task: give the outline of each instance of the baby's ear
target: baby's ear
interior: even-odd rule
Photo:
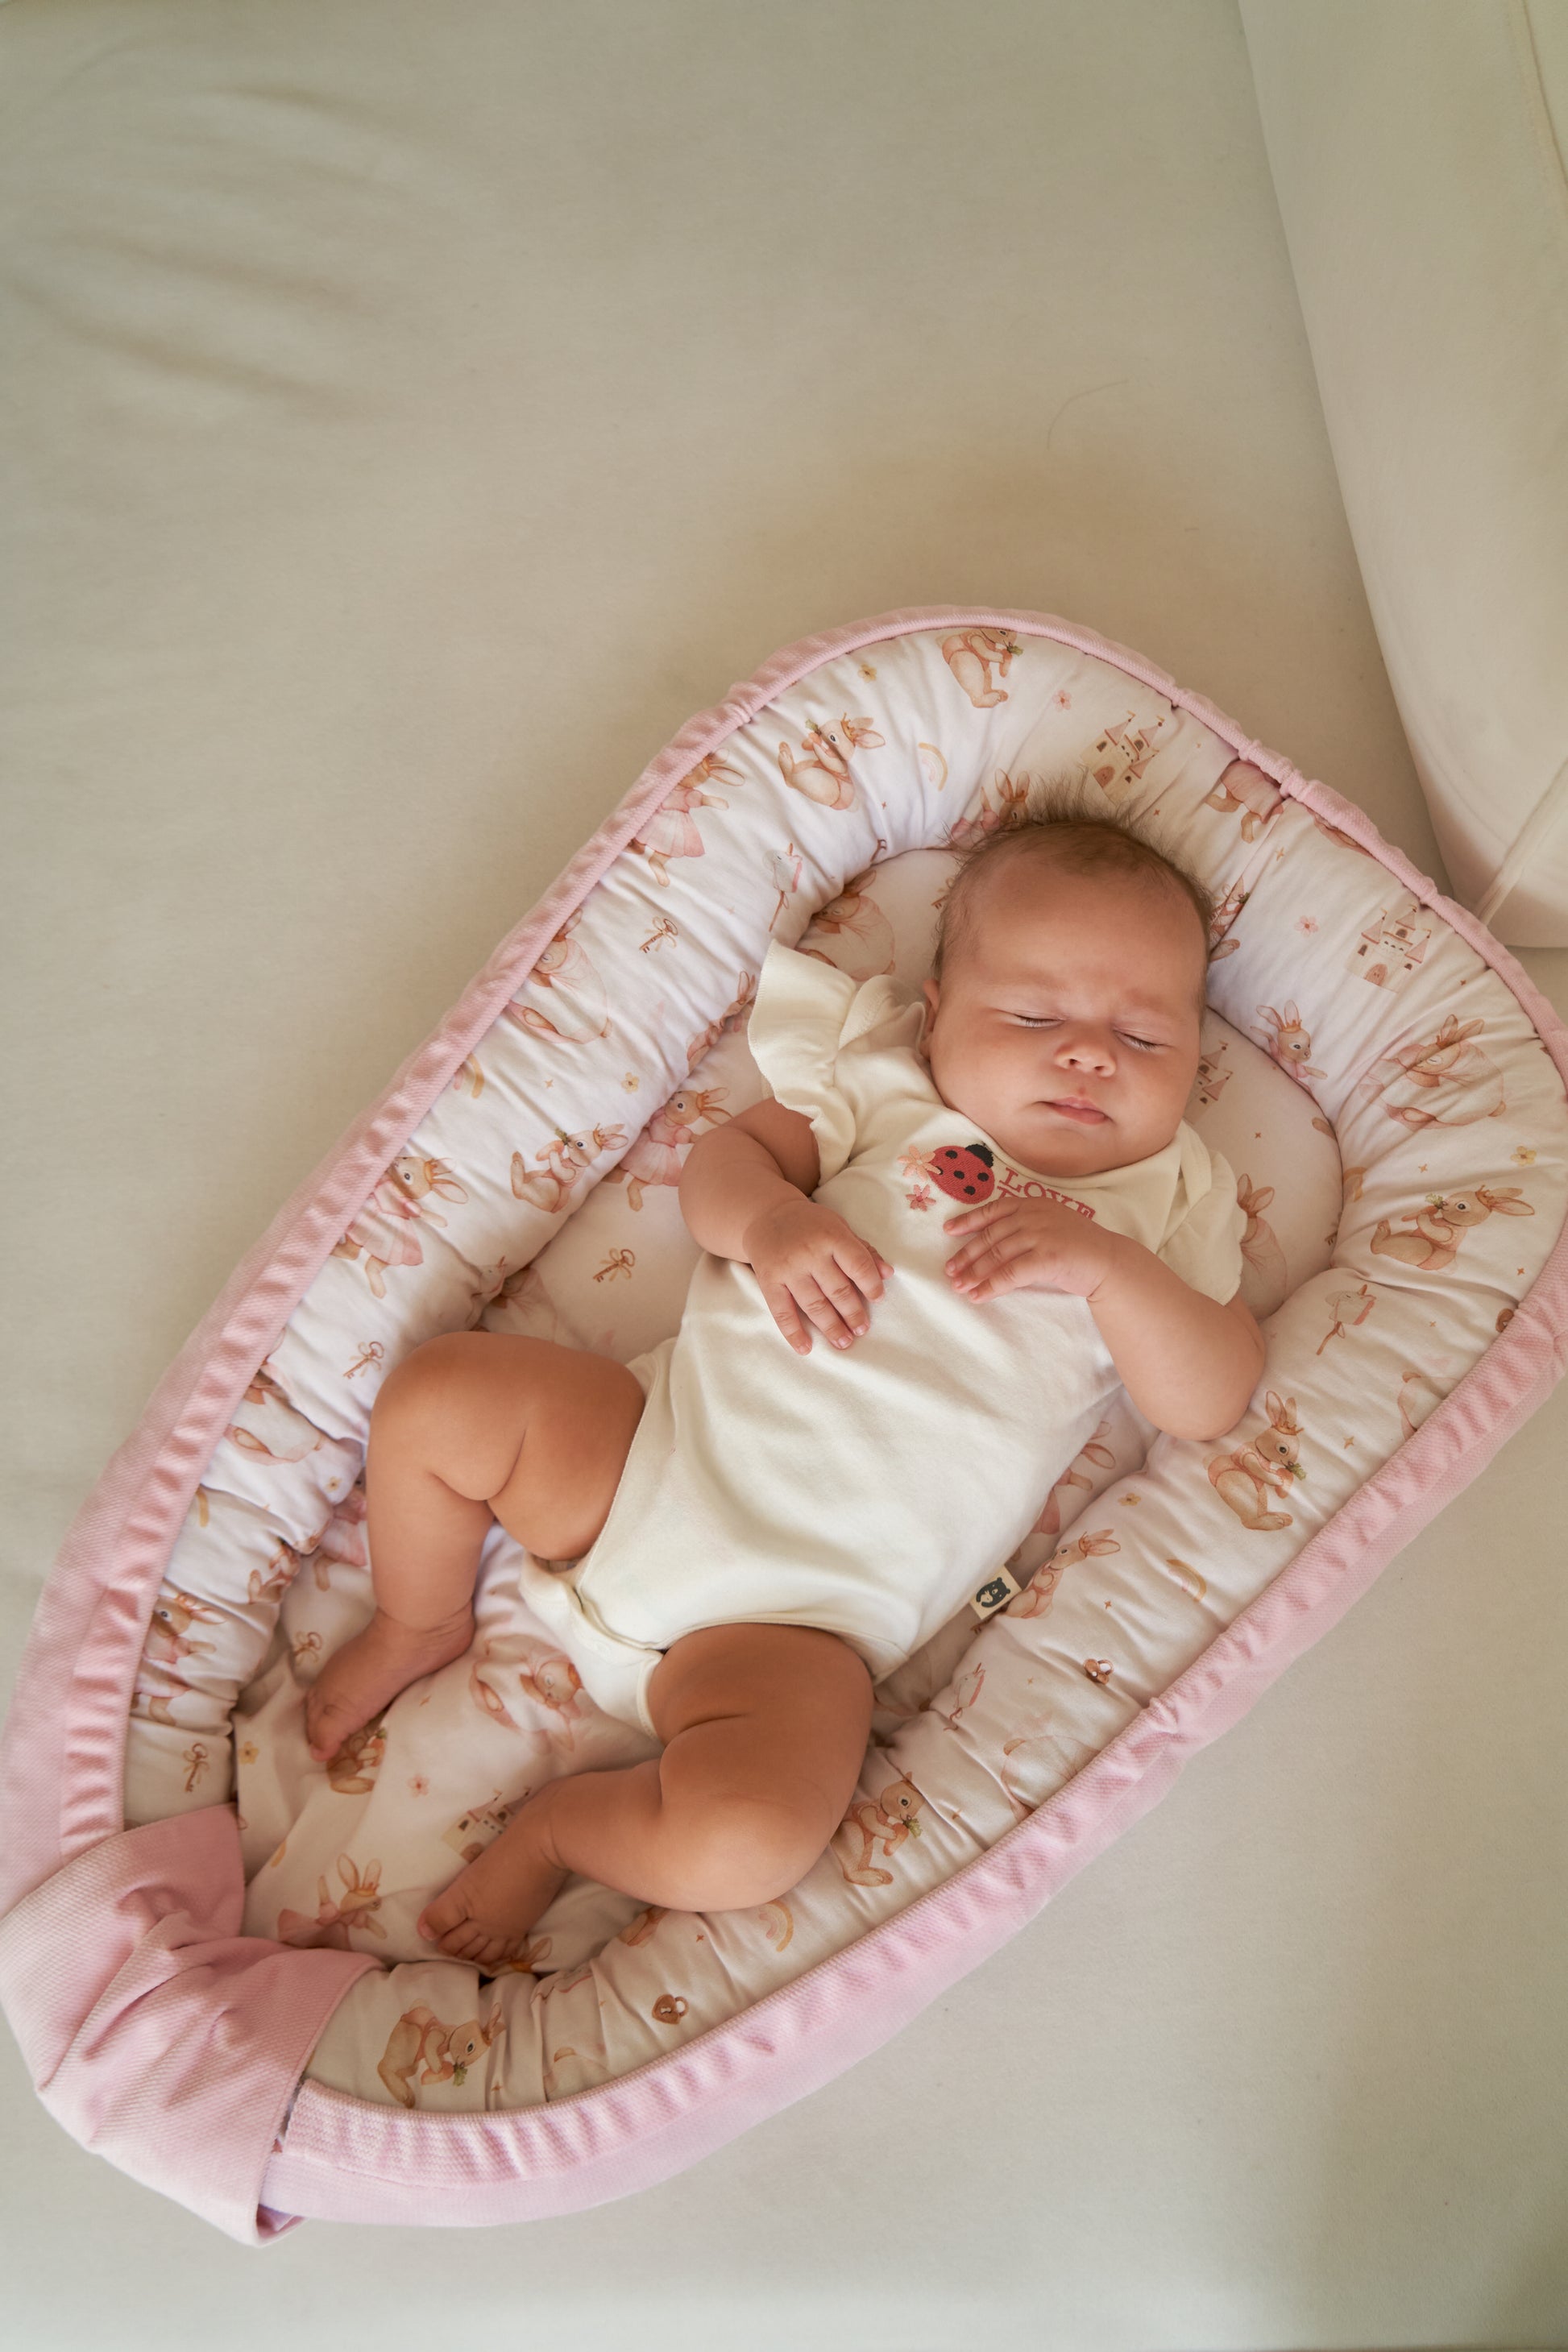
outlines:
[[[939,1007],[940,992],[938,983],[929,977],[922,984],[921,993],[925,1003],[925,1011],[917,1049],[923,1052],[928,1045]]]

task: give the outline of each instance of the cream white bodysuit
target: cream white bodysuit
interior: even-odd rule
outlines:
[[[763,967],[747,1040],[776,1099],[810,1117],[821,1160],[816,1193],[896,1269],[870,1309],[869,1330],[841,1352],[815,1332],[809,1354],[798,1356],[777,1328],[749,1265],[706,1254],[694,1272],[679,1333],[629,1363],[647,1399],[600,1538],[566,1572],[524,1558],[522,1596],[561,1640],[591,1697],[608,1713],[652,1732],[646,1685],[662,1653],[689,1632],[727,1622],[799,1624],[839,1633],[881,1680],[923,1644],[1023,1541],[1054,1483],[1091,1433],[1119,1376],[1085,1301],[1037,1289],[975,1303],[956,1294],[943,1269],[960,1244],[942,1226],[957,1208],[1003,1194],[1054,1198],[1148,1247],[1200,1293],[1226,1303],[1240,1286],[1243,1217],[1231,1169],[1184,1122],[1167,1147],[1138,1163],[1079,1180],[1047,1179],[1017,1165],[965,1115],[943,1103],[916,1047],[923,1013],[884,977],[859,984],[824,961],[774,943]]]

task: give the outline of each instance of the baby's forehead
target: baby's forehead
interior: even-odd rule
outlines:
[[[961,959],[984,982],[1037,981],[1068,974],[1085,987],[1100,983],[1123,995],[1142,994],[1162,1003],[1196,991],[1201,1003],[1206,984],[1207,942],[1205,925],[1178,881],[1154,869],[1099,868],[1082,874],[1044,858],[1016,861],[1011,875],[1000,860],[995,875],[975,877],[987,890],[989,903],[971,905]]]

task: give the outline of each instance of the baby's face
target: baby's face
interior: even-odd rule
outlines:
[[[964,910],[970,920],[941,984],[926,982],[927,1017],[921,1046],[942,1099],[968,1115],[1023,1166],[1044,1175],[1083,1176],[1134,1163],[1166,1146],[1177,1130],[1196,1072],[1206,943],[1195,910],[1173,887],[1136,875],[1082,876],[1023,857],[1004,864]]]

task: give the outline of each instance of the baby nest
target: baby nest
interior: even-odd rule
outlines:
[[[680,731],[240,1265],[80,1510],[44,1590],[3,1755],[13,1834],[0,1885],[0,1991],[44,2101],[82,2143],[248,2242],[307,2218],[474,2224],[574,2211],[667,2178],[872,2050],[1025,1923],[1321,1634],[1543,1399],[1563,1370],[1568,1318],[1568,1034],[1505,950],[1341,800],[1141,657],[1048,614],[935,606],[886,614],[794,645]],[[1016,821],[1066,778],[1171,837],[1215,895],[1209,1012],[1189,1118],[1239,1173],[1247,1219],[1244,1289],[1268,1336],[1267,1370],[1238,1428],[1212,1444],[1156,1435],[1122,1398],[1052,1492],[1008,1570],[977,1560],[975,1599],[879,1686],[864,1773],[832,1844],[796,1889],[753,1911],[680,1915],[574,1879],[500,1977],[429,1955],[413,1928],[421,1906],[545,1778],[657,1753],[642,1731],[600,1714],[517,1587],[521,1551],[497,1525],[484,1549],[472,1652],[405,1693],[324,1770],[304,1749],[304,1687],[372,1606],[363,1528],[364,1433],[379,1381],[417,1343],[463,1327],[533,1333],[627,1360],[675,1328],[695,1256],[674,1192],[686,1147],[765,1091],[744,1043],[748,1003],[771,939],[917,992],[955,849]]]

